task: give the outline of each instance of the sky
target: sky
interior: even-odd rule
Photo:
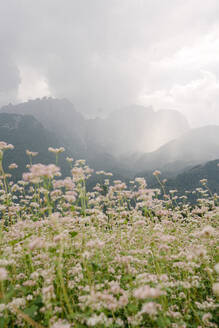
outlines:
[[[91,116],[102,115],[119,108],[133,104],[152,106],[155,110],[166,109],[177,109],[186,116],[193,127],[209,124],[219,124],[219,0],[202,1],[198,0],[39,0],[0,0],[0,106],[10,102],[15,103],[39,97],[49,96],[70,99],[76,109]]]

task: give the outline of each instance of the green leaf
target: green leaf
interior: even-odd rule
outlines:
[[[73,239],[77,234],[78,236],[78,232],[74,231],[73,231],[69,232],[69,233]]]
[[[138,311],[138,307],[137,304],[128,304],[127,308],[128,308],[129,313],[136,313]]]
[[[33,305],[29,307],[24,310],[25,315],[26,314],[33,319],[34,319],[35,316],[38,309],[39,308],[35,305]]]
[[[96,263],[93,262],[91,263],[93,271],[96,271],[94,272],[98,271],[99,267]]]
[[[5,326],[5,319],[2,317],[0,317],[0,328],[4,328]]]
[[[38,295],[35,300],[34,303],[35,303],[41,306],[43,305],[42,297],[39,295]]]

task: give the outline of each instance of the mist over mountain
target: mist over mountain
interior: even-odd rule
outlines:
[[[90,121],[88,125],[88,129],[90,138],[108,149],[108,151],[118,156],[136,153],[146,153],[158,149],[159,147],[167,142],[180,136],[189,130],[189,125],[185,117],[177,111],[171,110],[162,110],[156,112],[150,107],[146,107],[134,105],[113,112],[104,120],[98,119]]]
[[[73,151],[79,158],[87,148],[84,142],[85,130],[85,121],[82,115],[75,110],[73,105],[69,101],[65,100],[61,100],[49,98],[50,99],[45,98],[41,99],[32,100],[16,105],[11,104],[4,106],[0,109],[1,112],[21,114],[30,115],[34,116],[44,127],[46,129],[54,133],[56,136],[62,143],[71,147],[74,142]]]
[[[137,170],[144,170],[145,167],[148,170],[156,169],[160,169],[166,172],[173,173],[179,172],[186,168],[202,163],[213,160],[219,158],[219,126],[214,125],[210,126],[207,126],[190,130],[183,135],[159,148],[157,151],[143,155],[136,164]]]
[[[91,148],[95,147],[97,151],[105,152],[117,156],[139,152],[143,153],[155,150],[167,142],[178,137],[190,129],[185,117],[177,111],[171,110],[164,110],[155,112],[151,107],[133,106],[114,111],[105,119],[98,118],[94,119],[85,119],[74,107],[72,103],[65,99],[43,98],[45,99],[38,99],[15,105],[10,104],[1,108],[1,112],[24,114],[33,115],[47,129],[55,133],[58,138],[65,144],[72,148],[77,156],[87,156]]]
[[[194,167],[219,158],[219,126],[207,126],[195,129],[191,129],[185,117],[177,111],[167,110],[154,111],[151,107],[135,106],[130,106],[113,112],[106,118],[87,119],[75,109],[72,103],[65,99],[42,98],[15,105],[10,104],[0,109],[0,139],[15,145],[16,151],[7,155],[6,162],[18,161],[19,167],[24,168],[27,161],[23,161],[26,148],[40,153],[39,161],[55,161],[47,151],[49,146],[55,147],[62,146],[66,147],[66,153],[63,157],[61,165],[66,169],[65,157],[68,155],[77,159],[83,158],[87,161],[88,165],[96,170],[102,169],[113,172],[116,177],[130,179],[136,175],[142,175],[149,178],[155,169],[159,169],[168,177],[174,177]]]

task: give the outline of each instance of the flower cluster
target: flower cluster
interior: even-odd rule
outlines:
[[[205,197],[193,208],[183,199],[181,203],[174,205],[175,189],[162,200],[159,196],[159,190],[148,189],[144,178],[137,178],[128,185],[119,180],[104,180],[103,184],[98,183],[91,192],[87,192],[85,183],[93,171],[81,160],[75,162],[71,177],[61,178],[59,167],[53,164],[48,165],[38,164],[30,165],[29,172],[23,174],[23,180],[5,183],[2,176],[0,195],[1,228],[0,233],[0,327],[43,327],[62,328],[85,327],[157,327],[161,328],[218,327],[219,270],[218,255],[218,244],[219,232],[218,228],[219,206],[211,200]],[[98,171],[98,175],[110,176],[108,172]],[[156,177],[161,173],[156,172]]]

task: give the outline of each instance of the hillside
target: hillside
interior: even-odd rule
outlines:
[[[184,116],[178,112],[173,110],[168,110],[155,112],[153,109],[141,106],[131,106],[114,111],[105,118],[87,119],[75,109],[72,103],[65,99],[43,98],[29,101],[21,104],[4,106],[0,110],[2,112],[33,115],[37,120],[43,124],[45,128],[55,133],[58,138],[65,144],[69,146],[76,157],[86,157],[92,156],[93,151],[100,153],[107,153],[117,157],[138,152],[141,153],[152,151],[167,142],[180,136],[189,130],[189,126]]]
[[[219,169],[218,165],[219,163],[219,159],[216,160],[207,162],[207,163],[202,165],[198,165],[192,168],[191,168],[180,174],[175,178],[168,180],[167,185],[167,189],[177,189],[181,195],[188,191],[193,191],[202,186],[204,190],[208,189],[201,184],[200,180],[207,179],[207,186],[210,190],[210,193],[214,194],[215,193],[219,194]],[[190,197],[192,199],[197,198],[202,195],[198,192],[196,196]]]
[[[29,162],[28,156],[26,154],[26,150],[34,151],[39,153],[34,159],[35,164],[39,162],[46,164],[47,163],[54,162],[54,155],[48,152],[48,147],[60,147],[60,144],[54,133],[51,132],[45,129],[42,124],[37,121],[33,116],[27,115],[10,114],[4,113],[0,113],[0,140],[11,144],[15,147],[14,150],[7,151],[4,156],[4,160],[3,164],[6,171],[11,172],[7,167],[12,163],[16,163],[19,167],[12,173],[17,179],[21,177],[22,172],[26,171],[26,166]],[[65,156],[70,155],[70,153],[67,149],[64,158],[60,158],[60,164],[66,174],[68,171],[68,166],[65,160]]]
[[[178,138],[168,143],[161,147],[156,151],[151,153],[145,154],[138,159],[136,166],[139,171],[148,170],[159,169],[167,173],[171,173],[183,172],[186,168],[190,168],[196,165],[212,160],[219,158],[219,126],[207,126],[190,130],[186,133]]]

